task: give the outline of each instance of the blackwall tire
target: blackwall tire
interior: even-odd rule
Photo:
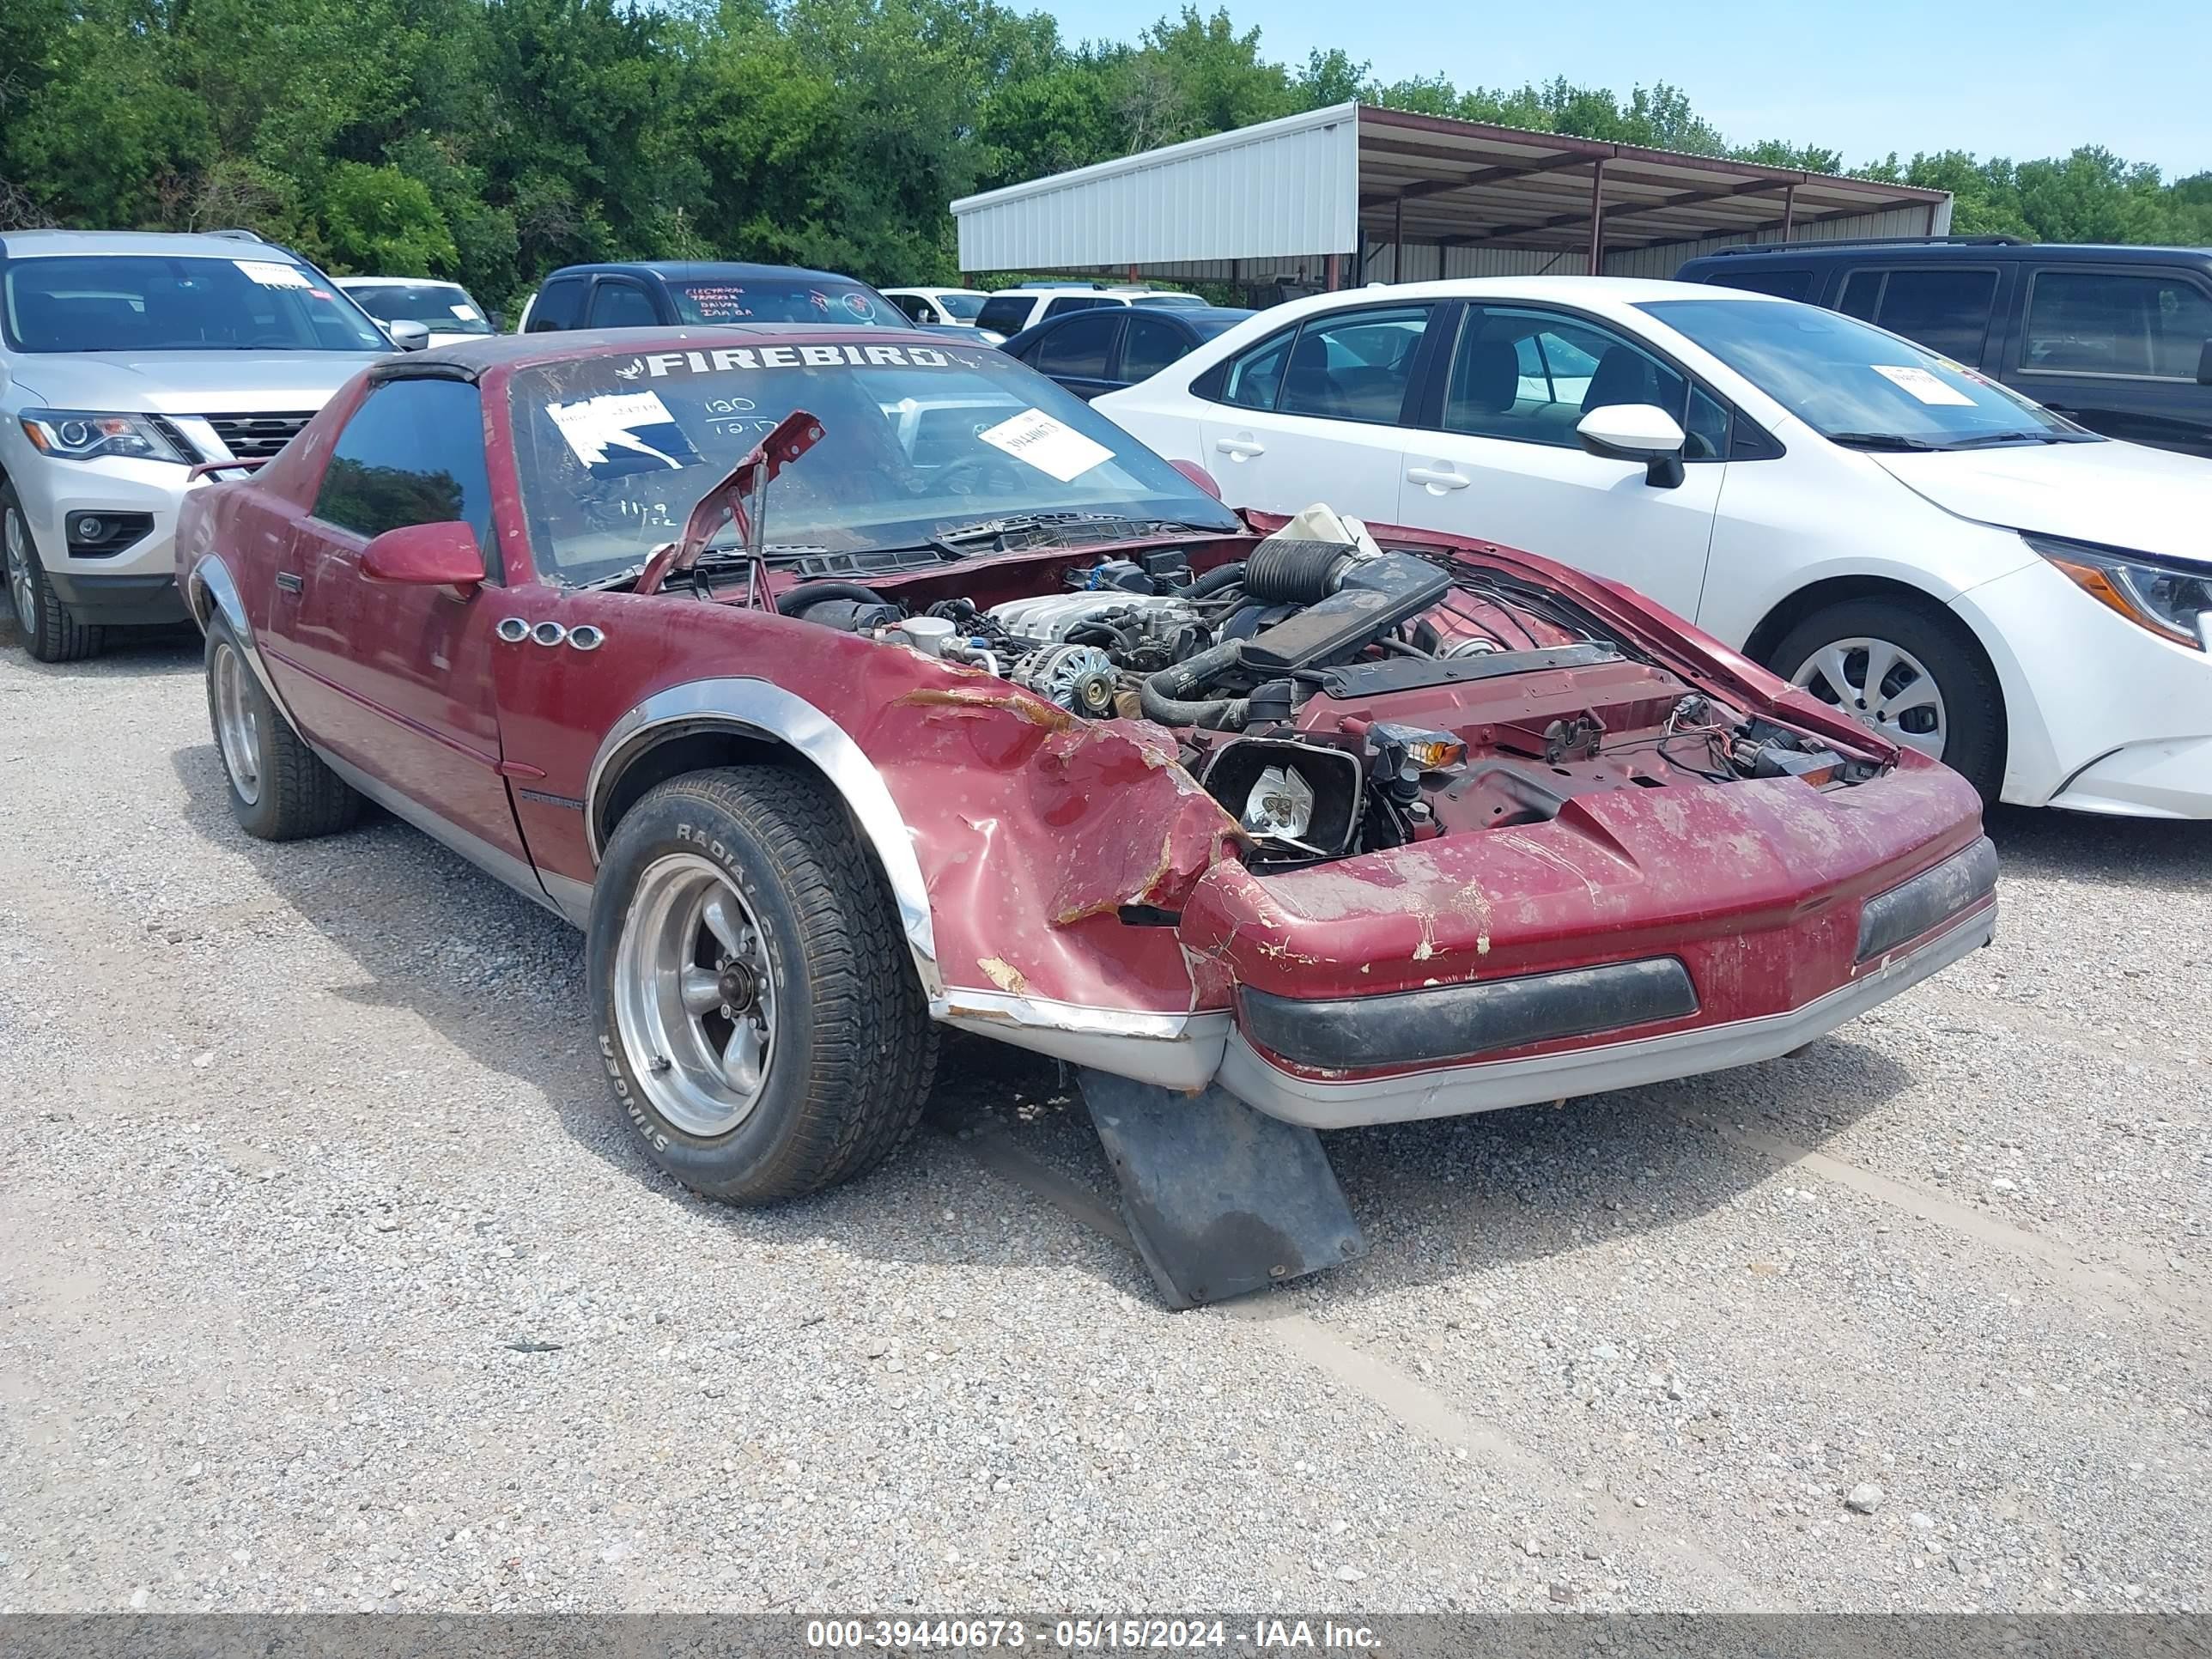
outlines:
[[[58,664],[82,660],[100,653],[106,640],[103,628],[79,623],[63,605],[40,562],[17,495],[12,485],[0,484],[0,580],[25,649],[38,661]]]
[[[1925,723],[1933,717],[1941,726],[1940,751],[1934,757],[1968,779],[1988,805],[1996,801],[2002,782],[2007,738],[2002,695],[1991,667],[1960,623],[1931,604],[1873,598],[1846,601],[1814,613],[1790,631],[1770,653],[1771,670],[1892,739],[1932,752]]]
[[[931,1086],[938,1041],[888,886],[829,786],[801,771],[760,767],[690,773],[652,789],[621,819],[599,869],[588,929],[587,966],[603,1062],[617,1105],[655,1163],[692,1190],[720,1200],[750,1205],[805,1195],[856,1177],[886,1158],[910,1135]]]
[[[358,817],[362,798],[311,750],[270,698],[229,627],[217,616],[210,623],[205,648],[207,692],[211,726],[234,817],[246,832],[264,841],[288,841],[331,834],[352,826]]]

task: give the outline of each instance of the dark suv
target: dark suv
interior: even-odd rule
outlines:
[[[848,276],[801,268],[727,262],[640,262],[568,266],[552,272],[530,301],[520,332],[588,329],[757,322],[845,323],[902,328],[911,326],[902,312],[875,290]]]
[[[1942,353],[2106,435],[2197,455],[2212,456],[2212,249],[2032,244],[2008,236],[1747,245],[1691,259],[1677,272],[1678,280],[1735,287],[1816,304],[1861,318]]]

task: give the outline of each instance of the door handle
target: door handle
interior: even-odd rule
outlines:
[[[1240,460],[1265,454],[1265,445],[1251,440],[1223,438],[1217,441],[1216,448],[1218,453]]]
[[[1405,475],[1408,481],[1441,489],[1457,489],[1468,487],[1473,482],[1470,478],[1454,471],[1421,466],[1409,467]]]
[[[275,584],[280,589],[297,595],[303,591],[303,579],[300,574],[288,571],[280,571],[275,574]]]

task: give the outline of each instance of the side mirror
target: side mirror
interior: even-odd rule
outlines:
[[[1601,458],[1645,464],[1649,485],[1665,489],[1679,488],[1685,480],[1683,454],[1688,439],[1680,426],[1668,412],[1651,404],[1605,405],[1583,415],[1576,429],[1583,449]]]
[[[492,331],[495,333],[505,332],[507,325],[505,312],[495,309],[487,313],[487,320]]]
[[[2212,386],[2212,338],[2208,338],[2203,343],[2200,352],[2196,378],[2198,384],[2205,386]]]
[[[429,344],[430,331],[428,326],[421,322],[410,320],[397,320],[387,325],[387,331],[395,348],[402,352],[421,350]]]
[[[484,560],[474,528],[459,520],[405,526],[380,534],[368,543],[362,557],[362,574],[370,580],[412,586],[450,586],[465,597],[485,580]]]
[[[1218,482],[1207,470],[1194,461],[1178,459],[1171,463],[1172,467],[1194,485],[1218,501],[1224,499],[1221,489]]]

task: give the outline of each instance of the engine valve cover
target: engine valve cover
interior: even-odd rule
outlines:
[[[1079,625],[1113,615],[1138,614],[1142,619],[1146,635],[1165,637],[1177,623],[1196,621],[1196,612],[1184,601],[1176,597],[1137,594],[1124,591],[1108,589],[1046,596],[1008,602],[990,608],[989,616],[1016,638],[1060,641]]]

